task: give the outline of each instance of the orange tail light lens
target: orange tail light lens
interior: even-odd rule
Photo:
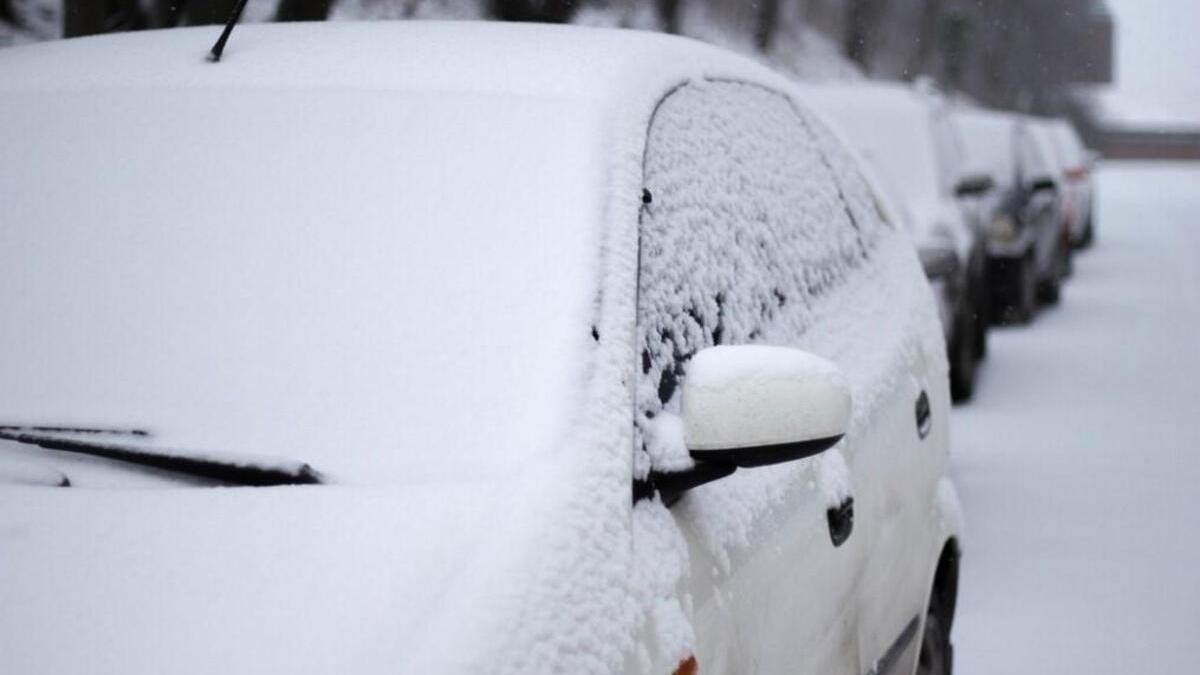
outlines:
[[[675,671],[674,675],[698,675],[698,664],[694,656],[690,656],[680,663]]]

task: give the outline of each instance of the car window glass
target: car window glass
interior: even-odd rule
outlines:
[[[759,342],[790,344],[809,327],[811,301],[840,283],[866,256],[884,220],[862,177],[848,170],[852,163],[828,131],[797,110],[787,98],[758,86],[728,82],[708,82],[681,87],[661,102],[649,130],[645,158],[646,205],[641,218],[638,317],[639,384],[638,389],[639,429],[664,412],[678,413],[680,383],[690,358],[699,350],[712,345]],[[831,166],[855,175],[835,181]],[[651,445],[664,439],[654,432],[641,439]]]

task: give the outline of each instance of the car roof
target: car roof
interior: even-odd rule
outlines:
[[[952,117],[958,129],[967,154],[967,158],[973,169],[984,169],[993,173],[993,178],[999,182],[1012,182],[1015,172],[1015,136],[1019,122],[1018,116],[1010,113],[973,107],[957,107],[952,110]]]
[[[1055,139],[1054,120],[1050,118],[1031,116],[1026,118],[1027,126],[1045,161],[1056,175],[1060,177],[1066,169],[1064,159]]]
[[[861,153],[895,197],[906,204],[915,226],[919,231],[937,207],[938,194],[945,186],[947,157],[943,157],[938,146],[934,120],[945,108],[943,98],[906,85],[891,83],[855,83],[801,85],[802,96],[835,128],[840,129],[845,140]]]
[[[1055,118],[1050,124],[1057,148],[1063,153],[1064,161],[1073,166],[1083,164],[1086,158],[1086,149],[1074,125],[1068,120],[1064,118]]]
[[[745,58],[691,39],[640,31],[490,22],[384,22],[260,23],[237,27],[219,64],[205,58],[219,31],[213,27],[145,31],[63,40],[13,48],[0,52],[0,68],[5,74],[0,91],[76,88],[228,86],[272,88],[284,87],[393,89],[398,90],[425,89],[613,99],[652,80],[677,79],[713,68],[754,78],[772,77],[771,71]]]

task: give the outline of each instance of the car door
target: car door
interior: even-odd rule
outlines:
[[[924,381],[912,374],[940,363],[922,348],[941,349],[935,309],[909,240],[887,224],[864,182],[840,183],[833,162],[853,167],[848,157],[828,152],[841,144],[784,96],[756,85],[709,80],[681,86],[660,103],[649,129],[644,159],[645,191],[639,238],[637,441],[638,465],[666,472],[688,464],[680,417],[680,390],[690,358],[702,348],[719,344],[761,343],[802,348],[835,360],[852,380],[856,411],[848,439],[820,457],[746,471],[690,492],[671,512],[689,547],[691,601],[698,659],[704,672],[864,673],[872,668],[891,642],[876,635],[899,635],[922,603],[916,590],[886,583],[894,574],[911,575],[903,538],[920,506],[909,496],[908,466],[889,483],[881,472],[904,465],[916,444],[912,408]],[[916,350],[900,349],[912,337],[907,318],[899,318],[880,355],[869,332],[884,317],[905,315],[910,296],[920,298],[928,332]],[[895,295],[901,302],[878,318],[842,302],[860,298],[875,306],[886,275],[870,269],[886,263],[906,269],[908,286]],[[904,396],[904,435],[873,426],[877,421],[900,424],[892,398]],[[873,454],[893,457],[872,467]],[[885,252],[875,242],[893,242]]]
[[[916,658],[918,630],[934,565],[943,543],[932,515],[939,482],[948,464],[950,398],[945,347],[929,285],[919,264],[911,264],[913,245],[887,209],[881,207],[881,198],[842,144],[819,123],[809,124],[837,181],[847,209],[859,229],[865,252],[864,262],[849,274],[842,294],[826,301],[828,315],[837,320],[815,324],[806,339],[832,354],[856,383],[855,406],[859,423],[853,430],[850,463],[857,482],[855,491],[856,513],[871,530],[858,585],[860,654],[865,673],[909,672]]]

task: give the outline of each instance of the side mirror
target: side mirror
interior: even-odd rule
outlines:
[[[993,189],[995,184],[994,179],[989,175],[981,173],[964,176],[955,187],[955,196],[962,197],[979,196],[985,194]]]
[[[849,386],[837,365],[825,359],[797,349],[756,345],[717,346],[700,351],[691,359],[683,385],[682,404],[685,444],[696,465],[681,472],[652,472],[648,479],[634,482],[634,500],[645,498],[657,492],[668,506],[678,500],[685,491],[732,474],[738,467],[755,467],[788,462],[822,453],[837,444],[847,431],[852,407]]]
[[[1057,192],[1057,186],[1054,180],[1048,176],[1037,176],[1030,181],[1029,186],[1030,191],[1034,193],[1044,191]]]
[[[691,360],[683,389],[682,403],[686,445],[693,458],[700,461],[724,463],[742,467],[754,467],[790,461],[821,453],[836,444],[846,432],[851,410],[851,398],[847,383],[839,368],[828,360],[797,349],[756,345],[714,347],[703,350]]]

